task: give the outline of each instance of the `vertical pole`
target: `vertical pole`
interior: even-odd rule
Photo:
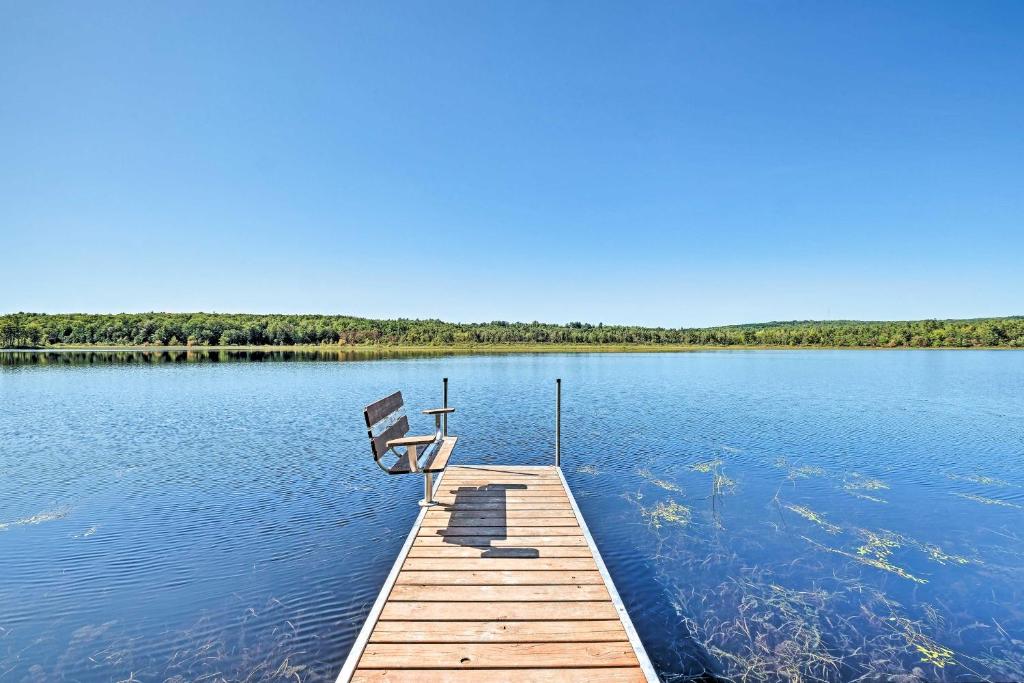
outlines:
[[[432,472],[424,472],[424,500],[419,504],[423,507],[433,506],[434,502],[432,496],[432,490],[433,486],[432,479]]]
[[[561,425],[561,380],[559,377],[556,381],[556,409],[555,432],[555,466],[560,468],[560,455]]]
[[[443,377],[443,399],[442,408],[448,408],[448,377]],[[443,413],[443,427],[442,436],[448,436],[448,413]]]

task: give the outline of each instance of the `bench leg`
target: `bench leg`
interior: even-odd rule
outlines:
[[[432,496],[433,482],[432,472],[424,472],[424,498],[418,503],[422,507],[427,507],[437,505]]]

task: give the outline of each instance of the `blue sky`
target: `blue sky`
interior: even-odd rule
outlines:
[[[742,2],[603,3],[473,2],[3,3],[0,14],[0,311],[180,311],[315,312],[475,321],[494,319],[700,325],[786,319],[967,317],[1024,313],[1024,2]]]

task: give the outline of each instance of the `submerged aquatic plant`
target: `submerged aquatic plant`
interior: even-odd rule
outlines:
[[[885,482],[879,479],[873,478],[866,478],[858,473],[852,473],[851,476],[855,481],[846,481],[843,488],[849,491],[858,491],[869,490],[873,491],[885,489],[890,489],[889,485]]]
[[[973,494],[954,492],[953,495],[954,495],[983,504],[997,506],[1020,509],[1024,509],[1023,507],[1017,504]]]
[[[883,504],[888,504],[888,501],[877,497],[855,491],[846,490],[848,491],[846,492],[855,497],[860,499]]]
[[[0,523],[0,531],[5,530],[11,526],[16,526],[33,525],[63,519],[70,513],[67,507],[40,513],[8,523]]]
[[[686,526],[690,523],[692,515],[689,508],[674,501],[660,502],[651,509],[642,511],[643,516],[648,519],[651,525],[655,528],[661,528],[662,524],[677,524],[681,526]]]
[[[921,631],[920,625],[902,616],[890,616],[888,619],[905,640],[908,646],[920,655],[922,663],[930,664],[936,667],[941,668],[957,663],[954,658],[954,652],[949,648],[941,645]]]
[[[712,496],[722,496],[726,491],[733,492],[736,486],[736,482],[732,479],[720,472],[716,471],[713,476],[712,483]]]
[[[813,476],[825,476],[825,470],[817,466],[804,465],[794,466],[790,464],[786,458],[779,456],[773,465],[778,468],[787,470],[787,479],[793,480],[809,478]]]
[[[712,474],[712,485],[711,498],[714,499],[725,494],[726,492],[733,493],[736,487],[736,482],[721,471],[721,466],[725,463],[720,459],[714,459],[693,464],[689,467],[693,471],[706,474]]]
[[[677,598],[688,632],[717,664],[713,677],[736,681],[800,681],[911,680],[910,670],[915,681],[930,678],[917,664],[940,668],[956,664],[955,653],[927,634],[925,625],[908,617],[899,605],[885,594],[854,579],[833,578],[798,589],[784,584],[784,578],[767,569],[748,567],[728,572],[733,577],[705,591],[683,590]],[[709,605],[707,598],[711,592],[717,599]]]
[[[1008,481],[984,475],[972,474],[965,475],[947,474],[948,478],[955,481],[963,481],[982,485],[1011,487],[1015,485]]]
[[[906,570],[890,562],[888,558],[891,553],[891,548],[899,545],[893,546],[884,541],[877,545],[867,544],[858,548],[857,552],[853,553],[821,544],[805,536],[801,536],[804,540],[821,550],[846,557],[859,563],[889,572],[916,583],[924,584],[928,581],[912,574]]]
[[[927,544],[923,544],[922,548],[930,559],[941,564],[945,564],[949,563],[963,565],[969,564],[972,561],[965,557],[944,552],[942,548],[936,545]],[[978,561],[979,565],[982,562]]]
[[[837,534],[841,531],[840,527],[825,520],[822,515],[804,506],[787,504],[785,507],[804,518],[814,523],[822,528],[830,534]]]
[[[689,468],[693,471],[701,473],[710,473],[724,463],[721,459],[713,459],[692,464]]]
[[[681,492],[682,490],[679,486],[671,482],[655,478],[651,471],[645,467],[637,471],[639,476],[648,481],[648,482],[665,490],[675,492]]]

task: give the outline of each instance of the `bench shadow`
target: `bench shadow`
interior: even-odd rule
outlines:
[[[525,484],[489,484],[480,487],[462,486],[454,489],[455,497],[453,504],[444,506],[450,513],[448,528],[441,531],[445,543],[481,549],[483,558],[539,558],[539,551],[534,548],[493,547],[493,541],[506,540],[508,536],[507,501],[507,491],[528,489]],[[454,527],[461,528],[456,534],[449,531]],[[473,535],[466,535],[465,529],[473,529]]]

